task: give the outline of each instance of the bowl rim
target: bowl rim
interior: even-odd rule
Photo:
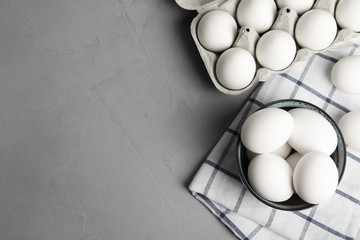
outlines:
[[[339,159],[343,159],[340,165],[336,164],[338,172],[338,186],[342,178],[345,170],[347,158],[347,154],[345,141],[340,129],[334,120],[323,110],[317,106],[309,102],[303,100],[293,99],[280,99],[268,103],[256,110],[255,112],[265,108],[271,107],[284,109],[303,108],[310,109],[321,114],[331,124],[335,131],[337,135],[338,144],[334,152],[331,156],[336,153]],[[252,187],[249,182],[247,178],[247,172],[245,173],[241,166],[241,160],[243,156],[243,148],[245,149],[241,141],[241,128],[238,135],[236,147],[236,161],[240,179],[243,184],[248,191],[256,198],[261,202],[267,205],[276,209],[288,211],[293,211],[304,210],[315,206],[318,204],[313,204],[302,201],[302,203],[295,205],[283,205],[287,200],[283,202],[274,202],[266,199],[259,195]],[[294,194],[291,198],[298,195]]]

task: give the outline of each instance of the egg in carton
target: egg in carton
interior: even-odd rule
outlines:
[[[311,8],[301,10],[286,6],[286,0],[269,1],[261,0],[257,1],[273,2],[276,9],[275,18],[270,28],[264,30],[246,23],[247,21],[239,19],[239,7],[245,8],[241,15],[248,17],[247,8],[250,0],[176,0],[177,4],[186,10],[196,10],[198,14],[191,23],[190,30],[195,43],[210,77],[216,88],[223,93],[231,95],[238,95],[256,86],[259,82],[267,80],[272,74],[283,72],[297,62],[307,60],[312,54],[330,50],[334,50],[347,44],[351,44],[360,37],[360,29],[350,29],[345,27],[350,25],[346,22],[355,22],[359,25],[357,19],[345,19],[345,23],[337,21],[335,15],[336,8],[342,4],[342,12],[336,14],[341,15],[355,4],[354,10],[358,10],[360,6],[357,0],[310,0]],[[222,48],[211,50],[204,47],[204,43],[199,40],[199,24],[205,15],[220,10],[233,18],[236,25],[236,32],[237,36],[232,39],[232,44]],[[301,25],[319,25],[315,23],[325,24],[320,38],[306,32]],[[269,11],[274,11],[273,7],[261,5],[258,12],[250,18],[266,19]],[[292,1],[293,5],[297,3],[308,4],[308,0]],[[272,56],[281,56],[274,60]],[[275,53],[280,50],[282,54]],[[228,63],[232,61],[233,66]],[[241,20],[242,24],[238,25]]]

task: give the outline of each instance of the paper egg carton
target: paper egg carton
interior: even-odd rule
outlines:
[[[297,62],[307,60],[312,54],[330,50],[334,50],[347,44],[351,44],[355,40],[360,37],[360,33],[353,32],[349,29],[341,29],[338,25],[338,31],[335,39],[331,45],[325,49],[318,51],[311,50],[306,48],[301,48],[297,43],[297,50],[296,55],[292,63],[286,68],[279,71],[275,71],[262,67],[258,63],[255,76],[251,83],[245,88],[237,90],[228,89],[221,85],[217,79],[215,71],[216,63],[218,58],[221,54],[221,52],[217,53],[206,50],[200,43],[197,36],[197,26],[201,18],[208,12],[212,10],[223,10],[229,13],[236,19],[237,6],[241,0],[175,0],[179,6],[187,10],[195,10],[199,13],[193,20],[190,27],[190,31],[210,77],[216,88],[223,93],[231,95],[237,95],[246,91],[262,81],[266,81],[272,74],[283,72]],[[295,25],[299,17],[294,11],[286,11],[288,8],[278,9],[277,18],[269,31],[275,29],[286,31],[295,38],[294,33]],[[247,50],[255,57],[255,52],[256,44],[259,38],[259,34],[254,31],[251,27],[244,27],[240,28],[238,37],[235,41],[237,47],[241,47]],[[328,11],[334,16],[336,5],[338,0],[317,0],[312,7],[312,9],[322,9]]]

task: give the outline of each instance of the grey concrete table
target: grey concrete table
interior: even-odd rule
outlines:
[[[212,85],[190,34],[190,23],[196,12],[182,10],[173,0],[0,0],[0,229],[0,240],[23,239],[38,240],[201,239],[235,239],[232,233],[200,203],[190,195],[187,186],[203,160],[240,109],[246,96],[228,96],[221,93]]]
[[[239,96],[227,96],[215,89],[210,80],[190,34],[190,23],[197,13],[183,10],[170,0],[0,0],[0,240],[53,240],[188,239],[235,239],[232,233],[199,202],[192,197],[186,188],[203,160],[233,119],[250,93]]]

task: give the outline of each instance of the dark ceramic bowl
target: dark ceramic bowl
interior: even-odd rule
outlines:
[[[261,196],[253,189],[248,180],[248,176],[247,174],[250,161],[246,154],[246,149],[242,143],[240,138],[241,134],[239,134],[236,150],[237,162],[241,181],[250,193],[263,203],[271,207],[282,210],[290,211],[303,210],[314,206],[314,204],[311,204],[304,201],[295,193],[291,198],[285,201],[281,202],[276,202],[270,201],[266,199]],[[334,161],[337,167],[339,177],[338,181],[339,183],[344,173],[346,162],[346,152],[344,140],[339,128],[333,119],[326,113],[321,109],[314,105],[310,103],[298,100],[287,99],[271,102],[262,108],[267,108],[271,107],[276,108],[280,108],[285,110],[289,110],[295,108],[304,108],[312,110],[319,113],[329,121],[334,128],[336,132],[338,141],[337,147],[331,157]]]

